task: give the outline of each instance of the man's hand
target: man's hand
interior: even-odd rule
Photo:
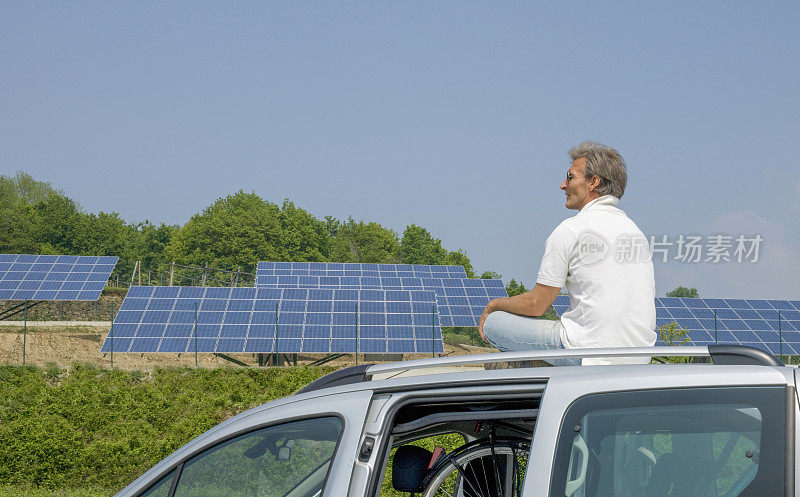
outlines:
[[[483,340],[488,342],[484,334],[483,329],[484,324],[487,318],[492,311],[491,306],[493,301],[490,301],[485,308],[482,313],[479,319],[478,330],[480,335]]]

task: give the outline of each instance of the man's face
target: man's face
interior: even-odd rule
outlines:
[[[572,164],[567,173],[567,177],[562,183],[560,188],[566,193],[566,202],[565,206],[569,209],[580,210],[589,202],[599,196],[590,185],[590,178],[585,178],[584,171],[586,163],[586,158],[578,158]]]

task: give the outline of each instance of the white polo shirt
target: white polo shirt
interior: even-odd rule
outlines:
[[[636,225],[623,211],[616,207],[619,199],[609,195],[591,201],[576,215],[563,221],[548,238],[536,283],[554,287],[566,287],[570,297],[570,309],[561,316],[561,338],[565,348],[606,347],[648,347],[654,345],[656,338],[654,330],[656,322],[654,300],[655,294],[654,271],[646,238]],[[584,359],[582,364],[648,363],[650,358],[614,358],[610,359]]]

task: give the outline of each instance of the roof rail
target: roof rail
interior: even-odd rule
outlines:
[[[724,365],[741,365],[745,364],[758,365],[783,366],[783,362],[770,353],[757,348],[738,345],[716,344],[714,345],[708,345],[709,352],[715,364]]]
[[[304,393],[331,387],[362,382],[367,380],[365,373],[368,368],[374,364],[369,363],[345,368],[332,372],[313,381],[301,389],[296,394]]]
[[[715,364],[730,365],[752,365],[783,366],[782,362],[773,355],[756,348],[738,345],[711,345],[707,346],[662,346],[650,347],[569,349],[522,351],[442,357],[373,365],[366,369],[365,375],[370,377],[378,373],[385,373],[441,366],[448,366],[551,359],[578,358],[648,357],[658,356],[701,357],[711,357]]]

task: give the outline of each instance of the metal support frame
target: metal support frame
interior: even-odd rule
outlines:
[[[319,366],[327,363],[346,355],[347,354],[340,353],[336,354],[330,354],[313,362],[309,365],[314,366]]]
[[[0,320],[5,320],[13,316],[24,312],[25,308],[30,309],[38,305],[43,303],[43,301],[35,301],[31,304],[30,301],[25,301],[8,309],[0,313]]]
[[[270,354],[262,353],[257,354],[259,366],[282,366],[286,363],[290,363],[297,367],[298,354],[294,353],[272,353]]]
[[[214,353],[214,355],[228,361],[243,367],[250,367],[249,365],[232,357],[222,353]]]

